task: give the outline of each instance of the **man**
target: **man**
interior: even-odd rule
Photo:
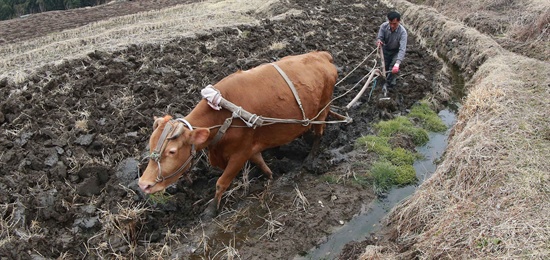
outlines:
[[[406,30],[400,23],[401,16],[397,11],[392,11],[387,14],[388,21],[383,23],[380,27],[377,38],[377,46],[382,47],[383,51],[386,72],[387,74],[386,82],[386,86],[390,88],[394,87],[396,84],[397,73],[399,72],[399,67],[405,56],[407,40],[408,35]],[[388,73],[390,71],[391,66],[391,73]]]

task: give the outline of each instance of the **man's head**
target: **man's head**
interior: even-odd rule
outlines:
[[[401,16],[398,12],[394,11],[392,11],[387,14],[387,17],[390,25],[391,31],[395,31],[398,27],[400,22],[400,18]]]

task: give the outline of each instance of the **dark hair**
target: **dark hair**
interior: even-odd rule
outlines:
[[[387,17],[389,21],[394,21],[392,20],[397,19],[399,21],[400,21],[400,17],[401,17],[400,13],[399,13],[396,11],[392,11],[387,14]]]

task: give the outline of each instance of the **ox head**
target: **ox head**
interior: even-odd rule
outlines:
[[[210,129],[204,128],[195,129],[184,119],[174,119],[170,116],[166,116],[162,118],[154,117],[153,131],[149,142],[150,148],[149,161],[147,167],[139,179],[138,186],[146,193],[154,193],[163,190],[168,186],[175,182],[185,173],[191,170],[197,152],[196,147],[205,143],[210,133]]]

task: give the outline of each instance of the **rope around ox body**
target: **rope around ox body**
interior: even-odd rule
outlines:
[[[321,114],[327,108],[336,100],[340,99],[348,94],[367,78],[369,78],[360,93],[344,108],[348,111],[352,106],[360,97],[371,81],[380,75],[385,75],[376,68],[376,60],[374,60],[375,64],[372,69],[353,86],[342,94],[334,98],[323,107],[313,118],[309,119],[304,116],[304,119],[286,119],[261,116],[251,113],[234,104],[222,97],[220,92],[210,85],[208,85],[202,92],[204,98],[208,100],[209,105],[214,109],[218,110],[224,108],[232,112],[232,117],[225,121],[223,125],[217,125],[209,127],[209,129],[221,128],[225,128],[224,132],[229,127],[250,127],[254,128],[264,126],[275,124],[301,124],[305,126],[312,124],[327,124],[348,123],[352,122],[352,119],[346,115],[344,120],[335,120],[331,121],[321,120],[316,120]],[[370,53],[352,70],[343,78],[335,84],[335,87],[342,83],[346,79],[356,70],[366,62],[373,53],[380,49],[380,56],[381,54],[381,49],[377,48]],[[247,126],[231,126],[232,118],[240,118]],[[205,96],[204,90],[210,88],[218,94],[207,96]],[[285,79],[292,91],[295,92],[292,83]],[[303,110],[299,98],[295,96],[299,105],[303,115]],[[282,71],[278,70],[284,78],[287,76]],[[383,55],[381,58],[383,61]]]

